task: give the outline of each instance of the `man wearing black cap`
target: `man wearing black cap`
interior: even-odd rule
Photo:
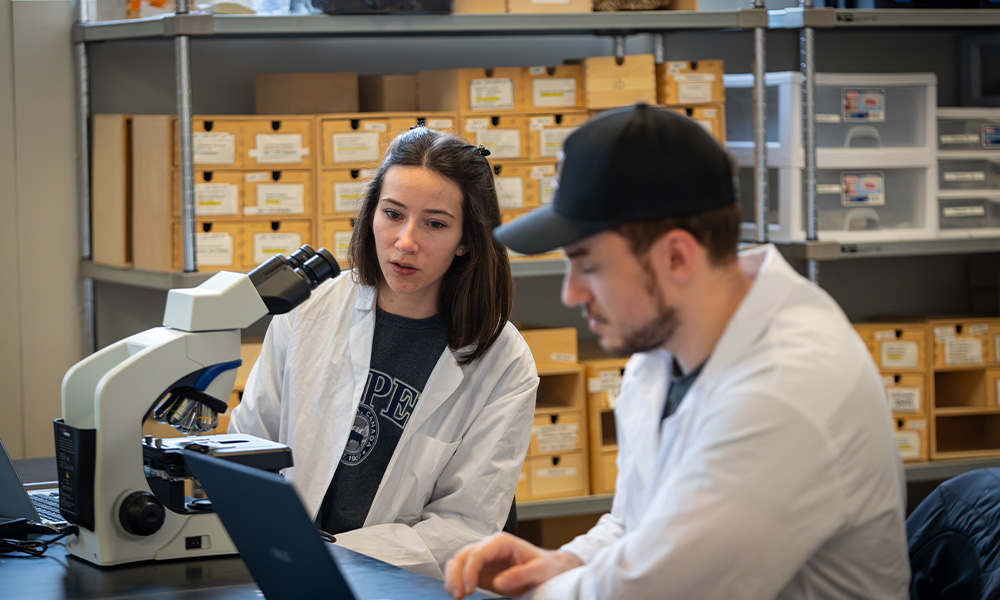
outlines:
[[[553,203],[495,230],[496,238],[517,252],[532,254],[563,247],[569,260],[561,297],[565,305],[579,306],[605,351],[630,358],[615,410],[619,447],[616,493],[611,510],[590,531],[555,551],[540,549],[516,537],[502,533],[462,549],[448,564],[445,585],[453,596],[460,599],[478,585],[506,594],[555,599],[586,598],[906,598],[909,572],[904,525],[905,483],[882,384],[868,353],[841,310],[827,294],[797,274],[771,245],[737,253],[740,218],[731,163],[724,150],[692,120],[660,109],[641,105],[606,112],[585,124],[565,140],[560,179]]]

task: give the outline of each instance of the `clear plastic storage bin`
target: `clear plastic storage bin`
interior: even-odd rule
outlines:
[[[936,75],[932,73],[844,74],[820,73],[816,75],[815,99],[817,162],[819,166],[844,165],[857,158],[857,150],[876,151],[885,154],[878,163],[897,166],[919,162],[935,152]],[[766,80],[767,119],[769,164],[796,167],[804,165],[801,104],[803,79],[799,72],[767,73]],[[752,74],[725,75],[727,102],[727,147],[753,147]],[[859,159],[854,162],[858,167],[866,164]]]
[[[960,150],[982,150],[989,149],[1000,150],[1000,108],[973,108],[941,108],[937,110],[938,148],[943,151]]]
[[[969,234],[996,235],[1000,234],[1000,192],[971,193],[961,196],[955,194],[944,196],[938,198],[938,214],[939,228],[943,234],[956,233]]]
[[[939,181],[938,186],[940,190],[1000,190],[1000,152],[984,154],[970,155],[964,157],[946,156],[939,157]]]

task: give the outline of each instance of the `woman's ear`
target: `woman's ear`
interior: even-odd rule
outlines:
[[[466,250],[466,249],[465,245],[459,245],[456,251],[456,256],[461,256],[465,254]]]

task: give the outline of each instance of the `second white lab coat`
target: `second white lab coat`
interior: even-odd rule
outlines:
[[[460,547],[500,530],[506,520],[530,436],[538,378],[528,346],[509,322],[487,352],[471,364],[459,367],[455,352],[445,349],[428,379],[379,486],[363,528],[337,534],[337,544],[396,565],[441,578],[444,564]],[[286,315],[276,316],[268,328],[259,360],[250,373],[241,404],[233,410],[229,429],[285,443],[292,448],[295,465],[283,471],[298,491],[310,515],[315,517],[342,456],[369,372],[375,317],[376,291],[354,282],[351,271],[319,286],[308,301]]]
[[[586,565],[555,577],[529,594],[532,598],[571,599],[754,599],[907,598],[909,570],[904,524],[905,482],[882,385],[870,356],[839,308],[827,294],[794,272],[772,246],[741,252],[740,264],[754,282],[676,413],[660,421],[671,375],[672,356],[660,350],[635,355],[627,365],[615,414],[619,445],[617,486],[612,508],[592,530],[562,548],[578,555]]]

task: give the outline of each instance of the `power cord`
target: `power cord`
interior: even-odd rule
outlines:
[[[21,553],[37,557],[42,556],[47,550],[50,545],[60,540],[69,535],[78,533],[78,527],[74,525],[70,525],[65,528],[56,537],[46,540],[37,539],[33,540],[21,540],[0,538],[0,554],[17,553]],[[37,526],[29,526],[29,533],[51,533],[51,529],[47,527]]]

